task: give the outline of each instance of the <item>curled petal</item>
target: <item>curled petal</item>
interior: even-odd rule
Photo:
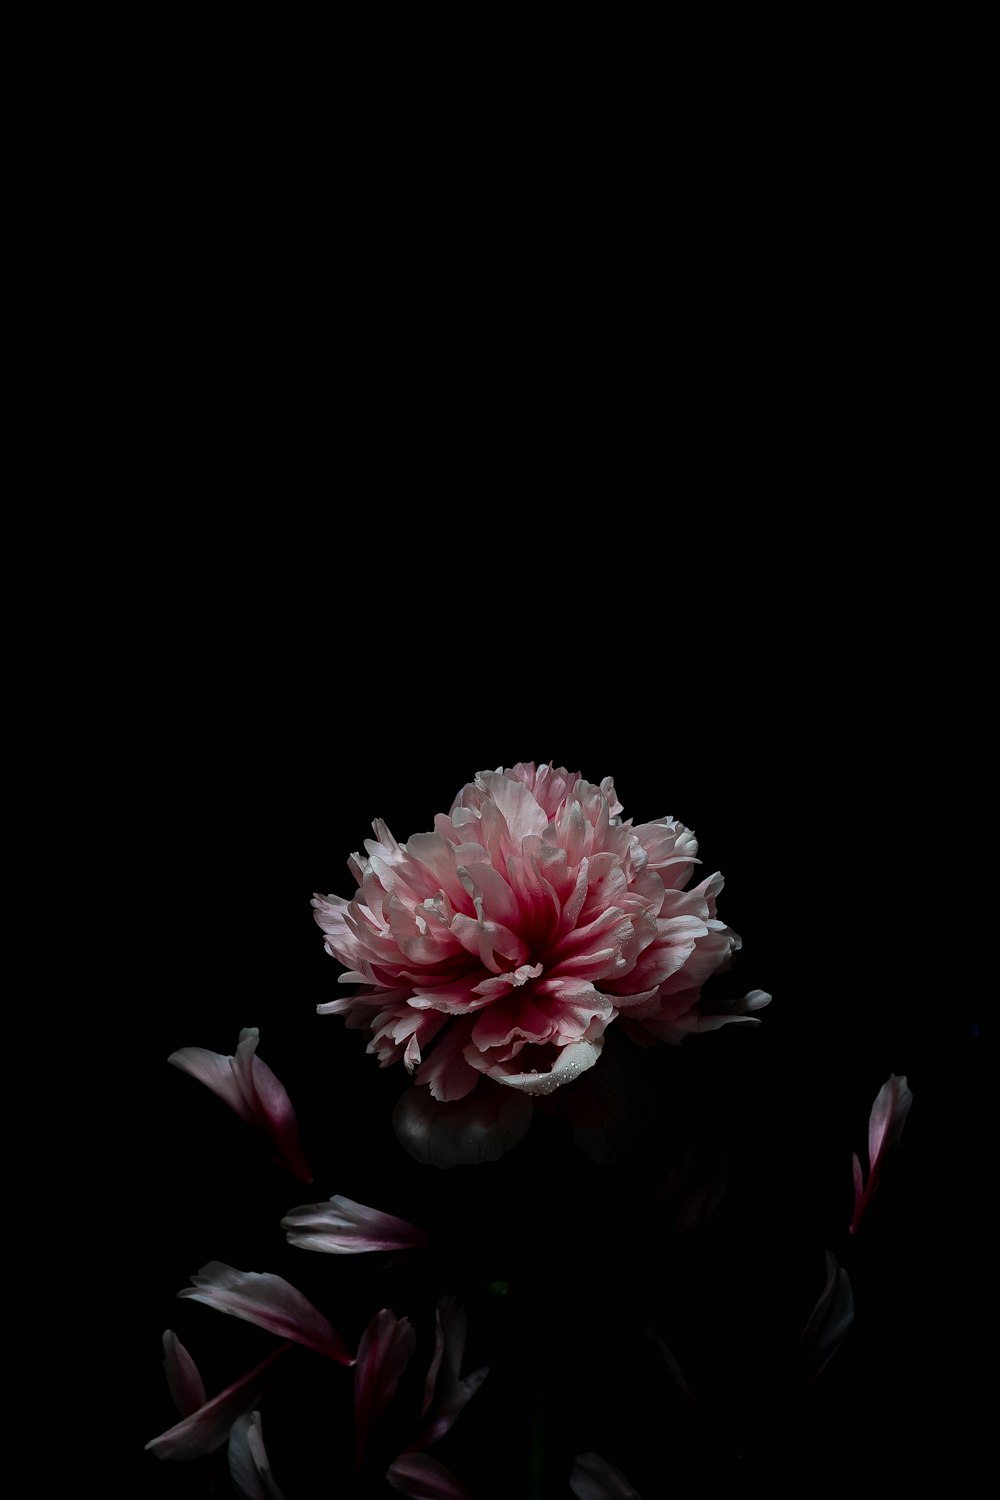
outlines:
[[[853,1294],[849,1278],[832,1253],[827,1250],[825,1254],[826,1266],[826,1281],[822,1292],[803,1330],[800,1341],[804,1359],[807,1379],[814,1380],[820,1375],[844,1341],[854,1318]]]
[[[335,1254],[355,1254],[376,1251],[398,1250],[427,1246],[431,1241],[427,1232],[403,1220],[338,1194],[327,1202],[292,1209],[280,1223],[288,1232],[288,1242],[300,1248]]]
[[[260,1413],[255,1411],[237,1418],[230,1434],[228,1453],[229,1470],[236,1492],[245,1500],[284,1500],[282,1493],[273,1479],[263,1442]]]
[[[471,1492],[459,1481],[455,1475],[436,1459],[426,1455],[413,1452],[401,1455],[387,1470],[386,1478],[390,1486],[415,1500],[472,1500]]]
[[[480,1055],[492,1078],[504,1086],[527,1095],[546,1095],[578,1077],[596,1063],[603,1046],[603,1038],[599,1037],[594,1041],[579,1041],[558,1048],[549,1071],[506,1072],[499,1064],[491,1065],[485,1055]],[[472,1054],[467,1052],[467,1057],[471,1060]]]
[[[207,1403],[207,1398],[202,1378],[191,1356],[172,1330],[168,1330],[163,1333],[164,1369],[169,1389],[175,1405],[183,1416],[189,1416]]]
[[[593,1452],[577,1455],[570,1478],[570,1487],[577,1500],[640,1500],[639,1496],[619,1469]]]
[[[310,1182],[313,1178],[300,1146],[296,1117],[286,1090],[268,1066],[255,1055],[260,1035],[257,1028],[246,1028],[240,1032],[239,1044],[235,1056],[224,1056],[198,1047],[185,1047],[171,1054],[167,1061],[202,1082],[233,1109],[246,1124],[271,1138],[284,1165],[303,1181]]]
[[[371,1430],[390,1402],[416,1346],[416,1334],[407,1318],[398,1319],[390,1309],[382,1309],[371,1321],[361,1338],[355,1369],[356,1466],[361,1463]]]
[[[913,1099],[905,1076],[891,1075],[879,1091],[872,1108],[869,1124],[869,1173],[867,1185],[863,1185],[862,1171],[857,1155],[853,1159],[855,1206],[849,1233],[856,1233],[869,1202],[877,1187],[886,1156],[899,1142]]]
[[[155,1453],[157,1457],[184,1460],[194,1459],[215,1451],[225,1442],[236,1419],[255,1405],[267,1374],[274,1362],[293,1346],[285,1342],[260,1364],[179,1423],[147,1444],[146,1449]]]
[[[408,1153],[418,1161],[444,1168],[497,1160],[521,1140],[531,1126],[532,1101],[516,1090],[481,1084],[470,1096],[451,1102],[437,1102],[428,1088],[412,1087],[402,1095],[392,1116],[397,1137]]]
[[[220,1311],[257,1325],[282,1338],[291,1340],[348,1366],[355,1363],[337,1332],[308,1300],[284,1279],[272,1273],[243,1272],[220,1262],[209,1262],[192,1278],[193,1286],[180,1290],[179,1297],[201,1302]]]

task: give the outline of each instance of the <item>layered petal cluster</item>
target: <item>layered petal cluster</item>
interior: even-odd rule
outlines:
[[[509,770],[483,771],[458,794],[449,814],[436,817],[433,830],[399,844],[381,820],[373,824],[375,838],[348,862],[359,887],[352,899],[318,895],[312,903],[329,952],[349,969],[340,979],[354,992],[318,1008],[372,1033],[369,1047],[383,1067],[401,1061],[436,1102],[456,1102],[471,1094],[485,1077],[523,1096],[547,1095],[593,1066],[600,1054],[607,1027],[619,1017],[633,1040],[680,1042],[688,1033],[747,1019],[770,998],[758,990],[715,1016],[703,1015],[699,1002],[705,980],[730,962],[741,941],[716,915],[722,876],[712,874],[688,892],[684,889],[698,860],[695,835],[671,817],[637,825],[625,820],[611,778],[596,785],[563,768],[521,763]]]

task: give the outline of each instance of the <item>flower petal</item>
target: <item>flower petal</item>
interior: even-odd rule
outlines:
[[[570,1478],[570,1487],[577,1500],[640,1500],[639,1496],[619,1469],[593,1452],[577,1455]]]
[[[427,1232],[401,1219],[362,1204],[338,1194],[327,1203],[308,1205],[291,1210],[281,1223],[288,1232],[288,1242],[300,1248],[335,1254],[352,1254],[427,1246],[431,1241]]]
[[[249,1125],[256,1126],[257,1122],[252,1108],[245,1098],[232,1065],[234,1059],[199,1047],[185,1047],[173,1052],[166,1061],[201,1082],[226,1103]]]
[[[235,1056],[226,1057],[201,1048],[182,1048],[170,1055],[167,1061],[202,1082],[229,1105],[248,1125],[269,1136],[277,1148],[282,1163],[303,1181],[310,1182],[313,1178],[301,1148],[295,1114],[286,1090],[269,1067],[256,1056],[259,1034],[258,1028],[243,1028]]]
[[[201,1376],[191,1356],[172,1330],[168,1330],[163,1333],[164,1369],[169,1389],[175,1405],[184,1417],[190,1415],[206,1404],[207,1396]]]
[[[394,1395],[400,1379],[416,1347],[416,1334],[407,1318],[398,1319],[390,1309],[382,1309],[371,1321],[361,1338],[355,1369],[355,1394],[356,1466],[360,1466],[372,1427],[385,1410]]]
[[[237,1493],[245,1500],[284,1500],[282,1493],[273,1479],[263,1442],[260,1414],[255,1411],[237,1418],[230,1434],[228,1456],[230,1475]]]
[[[422,1410],[427,1417],[420,1430],[414,1448],[430,1447],[448,1432],[467,1403],[481,1386],[489,1372],[489,1367],[483,1367],[465,1377],[460,1375],[467,1335],[467,1314],[454,1297],[446,1296],[439,1300],[436,1311],[435,1346],[426,1382]]]
[[[194,1286],[182,1289],[177,1296],[201,1302],[220,1311],[253,1323],[283,1338],[299,1343],[348,1366],[355,1363],[339,1335],[311,1303],[284,1279],[272,1273],[244,1272],[220,1262],[209,1262],[191,1278]]]
[[[861,1167],[857,1157],[853,1157],[854,1171],[855,1206],[849,1233],[856,1233],[869,1202],[877,1187],[886,1156],[899,1142],[913,1099],[905,1076],[890,1075],[874,1101],[869,1120],[869,1175],[867,1185],[862,1189]]]
[[[424,1454],[406,1453],[397,1458],[386,1472],[386,1478],[390,1486],[415,1500],[472,1500],[471,1492],[459,1481],[455,1475],[436,1459]]]
[[[236,1419],[255,1404],[268,1371],[275,1361],[292,1347],[292,1343],[284,1343],[256,1367],[178,1424],[145,1445],[146,1449],[155,1453],[157,1457],[184,1460],[194,1459],[215,1451],[225,1442]]]
[[[442,1168],[497,1160],[520,1141],[530,1128],[532,1117],[532,1101],[515,1090],[489,1086],[482,1082],[472,1095],[452,1102],[438,1102],[425,1087],[410,1088],[401,1097],[394,1110],[393,1123],[397,1137],[406,1151],[418,1161]]]
[[[853,1294],[849,1278],[832,1253],[825,1253],[826,1267],[826,1284],[803,1330],[800,1340],[807,1379],[813,1381],[820,1375],[844,1341],[854,1318]]]
[[[603,1045],[603,1038],[599,1037],[594,1041],[579,1041],[556,1049],[556,1054],[550,1071],[506,1072],[498,1065],[490,1066],[487,1055],[483,1057],[490,1077],[506,1087],[527,1095],[544,1095],[552,1093],[561,1086],[572,1081],[596,1063]],[[467,1052],[467,1059],[472,1060]]]

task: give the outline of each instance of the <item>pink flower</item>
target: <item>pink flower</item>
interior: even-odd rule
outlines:
[[[359,885],[353,900],[318,895],[313,903],[330,952],[349,968],[340,981],[361,989],[318,1008],[371,1032],[370,1050],[384,1067],[401,1060],[417,1084],[396,1109],[396,1130],[413,1155],[442,1164],[494,1158],[526,1132],[531,1104],[490,1106],[482,1085],[499,1083],[510,1099],[550,1094],[596,1064],[607,1029],[618,1017],[633,1040],[680,1042],[688,1033],[755,1018],[745,1015],[770,999],[759,990],[710,1017],[699,1007],[703,983],[730,962],[741,941],[716,915],[722,876],[709,876],[691,891],[682,890],[697,862],[695,836],[671,817],[640,825],[624,822],[611,778],[595,786],[564,769],[532,763],[480,774],[460,792],[448,816],[438,815],[433,830],[399,843],[380,820],[373,825],[376,838],[348,863]],[[478,1099],[451,1113],[446,1146],[425,1101],[455,1106],[478,1090]]]
[[[229,1439],[234,1425],[256,1402],[269,1370],[278,1358],[292,1348],[291,1342],[284,1343],[256,1367],[210,1400],[206,1398],[203,1381],[191,1356],[172,1331],[168,1329],[163,1336],[165,1354],[164,1367],[171,1394],[183,1420],[147,1444],[146,1448],[161,1458],[191,1460],[213,1452]]]
[[[222,1099],[251,1127],[269,1136],[276,1146],[282,1163],[305,1183],[314,1180],[300,1146],[296,1118],[286,1090],[270,1069],[256,1054],[259,1036],[257,1027],[241,1030],[236,1056],[225,1056],[197,1047],[183,1047],[169,1056],[168,1062],[202,1082]]]
[[[301,1248],[335,1254],[355,1254],[376,1251],[399,1250],[428,1246],[431,1237],[423,1230],[401,1219],[338,1195],[327,1202],[292,1209],[281,1222],[290,1243]]]
[[[201,1302],[222,1312],[252,1323],[284,1339],[298,1343],[347,1366],[355,1363],[339,1335],[316,1308],[295,1288],[282,1278],[272,1273],[243,1272],[221,1262],[209,1262],[192,1278],[193,1286],[182,1289],[178,1297]]]
[[[856,1233],[866,1209],[877,1187],[886,1156],[899,1142],[913,1099],[905,1076],[892,1075],[881,1088],[874,1102],[869,1121],[869,1174],[867,1184],[864,1183],[861,1165],[857,1154],[853,1155],[855,1206],[849,1233]]]

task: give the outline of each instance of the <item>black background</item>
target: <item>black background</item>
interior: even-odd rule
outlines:
[[[136,800],[143,952],[136,987],[135,1139],[144,1165],[128,1199],[134,1208],[136,1449],[175,1420],[160,1370],[160,1332],[173,1326],[201,1365],[210,1394],[264,1356],[273,1340],[174,1295],[207,1259],[283,1274],[316,1302],[351,1345],[380,1305],[411,1316],[422,1339],[414,1366],[424,1367],[436,1295],[455,1290],[470,1307],[470,1363],[494,1370],[439,1452],[479,1495],[521,1496],[536,1405],[542,1399],[547,1494],[564,1496],[572,1454],[591,1448],[617,1463],[649,1500],[675,1483],[749,1476],[815,1485],[826,1478],[917,1467],[977,1427],[974,1384],[962,1356],[975,1317],[979,1198],[975,1158],[955,1145],[975,1138],[982,1112],[982,1014],[950,980],[939,893],[952,857],[952,835],[928,784],[927,702],[943,703],[912,645],[901,662],[885,632],[832,640],[829,613],[844,597],[806,601],[804,587],[757,613],[752,591],[719,623],[708,600],[630,616],[627,578],[588,593],[556,577],[526,596],[513,546],[492,570],[470,553],[465,598],[432,570],[371,571],[359,593],[331,578],[331,612],[300,623],[269,603],[266,579],[242,580],[221,614],[179,599],[186,644],[164,652],[149,782]],[[766,988],[775,996],[758,1029],[734,1028],[651,1054],[659,1122],[627,1162],[595,1168],[545,1120],[500,1164],[441,1173],[411,1162],[394,1140],[389,1115],[405,1078],[364,1055],[364,1038],[314,1008],[334,995],[337,972],[308,908],[312,890],[352,893],[346,861],[381,815],[400,839],[427,828],[476,770],[534,757],[614,779],[627,817],[677,816],[698,832],[703,871],[726,874],[719,912],[743,937],[743,949],[721,992]],[[288,1499],[350,1491],[350,1373],[296,1350],[277,1373],[262,1408],[271,1462]],[[260,1052],[290,1089],[317,1181],[306,1189],[279,1170],[224,1105],[164,1061],[183,1044],[230,1052],[243,1025],[261,1028]],[[291,1250],[277,1224],[284,1210],[340,1192],[428,1226],[436,1250],[386,1270],[379,1257],[331,1258]],[[725,1202],[707,1223],[649,1260],[633,1250],[627,1215],[694,1140],[726,1159],[730,1181]],[[827,1247],[851,1270],[858,1320],[847,1344],[811,1394],[792,1389],[786,1363],[822,1282]],[[907,1073],[915,1101],[902,1146],[855,1243],[849,1242],[852,1150],[864,1151],[870,1103],[890,1072]],[[227,1494],[223,1459],[181,1466],[140,1454],[140,1493]],[[673,1391],[640,1331],[651,1322],[669,1340],[699,1399],[692,1408]],[[490,1280],[510,1282],[504,1299],[484,1292]]]

